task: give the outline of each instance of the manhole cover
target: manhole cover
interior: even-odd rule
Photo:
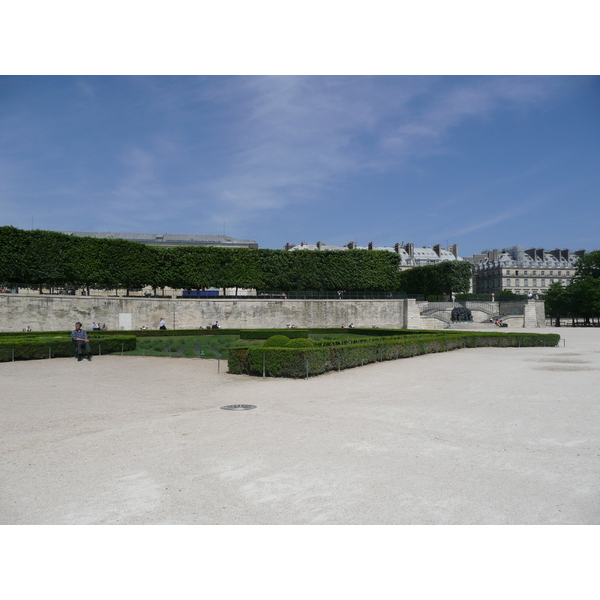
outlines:
[[[228,405],[220,407],[221,409],[226,410],[238,411],[249,410],[256,408],[256,406],[255,405],[243,404],[234,404],[232,405]]]

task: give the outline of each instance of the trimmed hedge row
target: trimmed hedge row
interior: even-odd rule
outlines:
[[[556,346],[561,338],[558,334],[459,332],[446,335],[431,334],[393,339],[387,339],[342,345],[324,346],[303,349],[258,347],[250,348],[230,348],[229,353],[229,372],[235,374],[259,375],[263,373],[263,364],[265,375],[277,377],[306,377],[308,360],[308,375],[316,375],[335,369],[345,369],[385,360],[392,360],[430,353],[447,351],[461,348],[492,347],[513,347]]]
[[[56,335],[52,337],[47,335],[41,336],[31,336],[20,338],[14,337],[10,339],[0,339],[0,362],[6,362],[14,360],[27,360],[60,357],[69,357],[74,355],[74,347],[70,336]],[[90,347],[93,355],[108,354],[126,351],[135,350],[137,341],[135,336],[123,335],[119,336],[97,336],[90,338]]]
[[[237,329],[173,329],[161,330],[150,329],[146,330],[116,330],[95,332],[86,330],[90,336],[94,336],[98,334],[105,335],[133,335],[139,338],[144,337],[157,337],[164,336],[168,337],[179,336],[199,336],[222,335],[240,335],[241,330]]]
[[[256,330],[252,329],[246,330],[239,330],[240,339],[250,339],[259,340],[263,339],[265,340],[276,335],[285,335],[288,339],[304,338],[308,338],[310,333],[316,333],[318,330],[310,329],[290,329],[286,328],[284,329],[264,329]],[[335,330],[333,333],[337,333]]]
[[[133,335],[137,337],[179,336],[226,335],[239,335],[241,339],[267,339],[274,335],[282,334],[291,339],[300,338],[308,338],[310,334],[331,334],[352,333],[360,335],[376,335],[376,337],[420,334],[425,332],[431,334],[431,330],[371,329],[324,328],[296,329],[280,328],[278,329],[176,329],[159,330],[155,329],[141,330],[110,330],[100,331],[86,330],[91,339],[96,336]],[[12,337],[27,336],[55,336],[59,334],[66,334],[67,332],[49,331],[45,332],[0,332],[0,339],[8,336]],[[448,333],[440,329],[439,334]]]

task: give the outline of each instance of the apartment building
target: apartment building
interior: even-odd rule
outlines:
[[[458,254],[458,245],[453,245],[448,248],[443,248],[438,244],[431,247],[427,246],[417,247],[412,243],[397,243],[393,246],[375,246],[372,241],[366,246],[359,246],[354,242],[350,242],[344,246],[338,246],[328,245],[322,242],[318,242],[313,245],[302,242],[298,245],[286,244],[283,250],[290,251],[315,250],[331,250],[342,251],[356,249],[384,251],[394,252],[400,255],[401,260],[400,269],[405,270],[417,266],[433,265],[444,261],[463,260]]]
[[[497,294],[504,290],[510,290],[516,294],[537,295],[544,293],[552,283],[557,282],[565,286],[571,282],[576,270],[576,263],[580,257],[586,254],[585,249],[572,252],[568,249],[557,249],[550,251],[540,248],[532,248],[525,250],[523,246],[514,246],[500,250],[488,250],[465,259],[473,264],[473,292],[478,293],[492,293]]]

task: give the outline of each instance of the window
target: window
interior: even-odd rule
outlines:
[[[529,279],[524,279],[524,286],[527,287],[529,285],[528,280]]]
[[[533,282],[532,284],[535,288],[537,285],[537,279],[533,279]]]
[[[515,279],[515,286],[518,287],[520,286],[520,281],[519,279]]]
[[[543,279],[541,281],[541,287],[545,287],[546,285],[546,281],[547,280]]]
[[[536,275],[536,271],[534,271],[531,273],[535,276]]]
[[[569,276],[570,275],[570,271],[566,271],[566,275]]]
[[[506,273],[506,275],[510,275],[510,270],[507,270]]]
[[[543,271],[541,271],[540,275],[541,273],[541,276],[544,276],[545,272]]]
[[[529,274],[527,273],[529,272],[525,271],[524,270],[523,275],[527,276]]]
[[[517,269],[515,272],[516,277],[517,276],[519,275],[519,271]]]
[[[506,279],[506,286],[509,287],[511,286],[511,279]]]
[[[553,275],[553,271],[549,271],[549,275],[552,276]]]

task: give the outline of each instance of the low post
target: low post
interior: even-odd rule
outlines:
[[[220,373],[220,354],[218,357],[218,373]]]
[[[122,357],[124,354],[124,343],[122,343]]]
[[[339,355],[337,356],[338,368],[338,374],[341,370],[341,360]]]
[[[101,345],[100,343],[98,347],[99,351],[99,356],[101,356]]]
[[[264,352],[263,354],[263,378],[265,378],[266,366],[266,360]]]
[[[53,358],[51,356],[51,346],[49,346],[49,359]]]
[[[13,363],[15,359],[14,358],[14,349],[12,349],[12,361]]]
[[[307,357],[306,362],[306,380],[308,380],[309,376],[309,360]]]

